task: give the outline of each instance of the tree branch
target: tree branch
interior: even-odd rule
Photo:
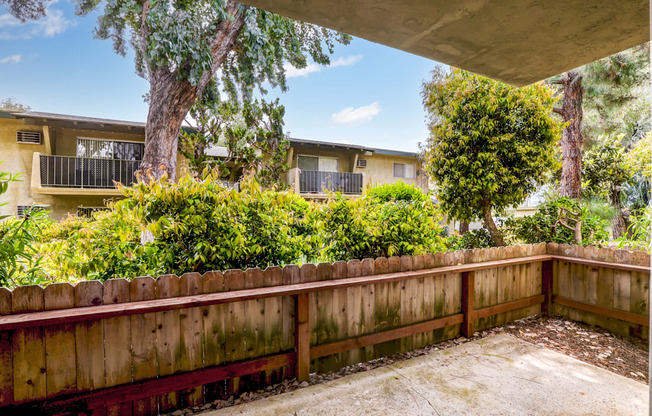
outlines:
[[[553,112],[554,112],[562,116],[566,115],[565,114],[565,113],[562,109],[557,107],[553,107]]]

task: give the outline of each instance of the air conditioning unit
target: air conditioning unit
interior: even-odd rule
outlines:
[[[37,132],[18,131],[16,134],[16,138],[18,143],[37,144],[41,144],[42,134],[43,133]]]
[[[25,217],[27,213],[32,212],[41,211],[47,209],[48,206],[44,205],[17,205],[16,210],[16,217],[19,218],[23,218]]]
[[[367,165],[367,160],[365,159],[358,159],[357,162],[356,167],[361,168],[365,168]]]

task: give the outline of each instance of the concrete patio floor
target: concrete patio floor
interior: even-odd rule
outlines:
[[[242,415],[514,415],[647,415],[648,389],[645,385],[547,349],[501,334],[470,342],[384,367],[252,402],[202,414],[208,416]]]

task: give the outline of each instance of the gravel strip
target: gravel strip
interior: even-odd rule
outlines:
[[[528,342],[557,351],[561,353],[643,383],[647,383],[648,371],[648,354],[647,345],[639,340],[613,334],[604,329],[566,320],[560,317],[543,318],[536,317],[522,319],[505,325],[478,332],[470,339],[461,337],[431,345],[415,350],[346,367],[334,372],[323,374],[310,374],[310,381],[299,382],[295,379],[287,380],[260,390],[242,393],[239,397],[230,397],[226,400],[219,400],[199,406],[173,411],[170,416],[187,416],[206,411],[228,407],[292,391],[312,385],[334,380],[353,374],[381,367],[482,338],[498,333],[507,333]]]

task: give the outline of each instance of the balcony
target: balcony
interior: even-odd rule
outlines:
[[[299,176],[299,187],[300,193],[321,194],[328,192],[340,192],[344,194],[361,194],[363,185],[363,175],[359,173],[339,172],[309,171],[300,171]]]
[[[135,181],[135,174],[139,167],[140,161],[88,158],[48,155],[34,153],[32,169],[32,187],[39,193],[55,195],[121,195],[115,186],[115,182],[128,185]]]

